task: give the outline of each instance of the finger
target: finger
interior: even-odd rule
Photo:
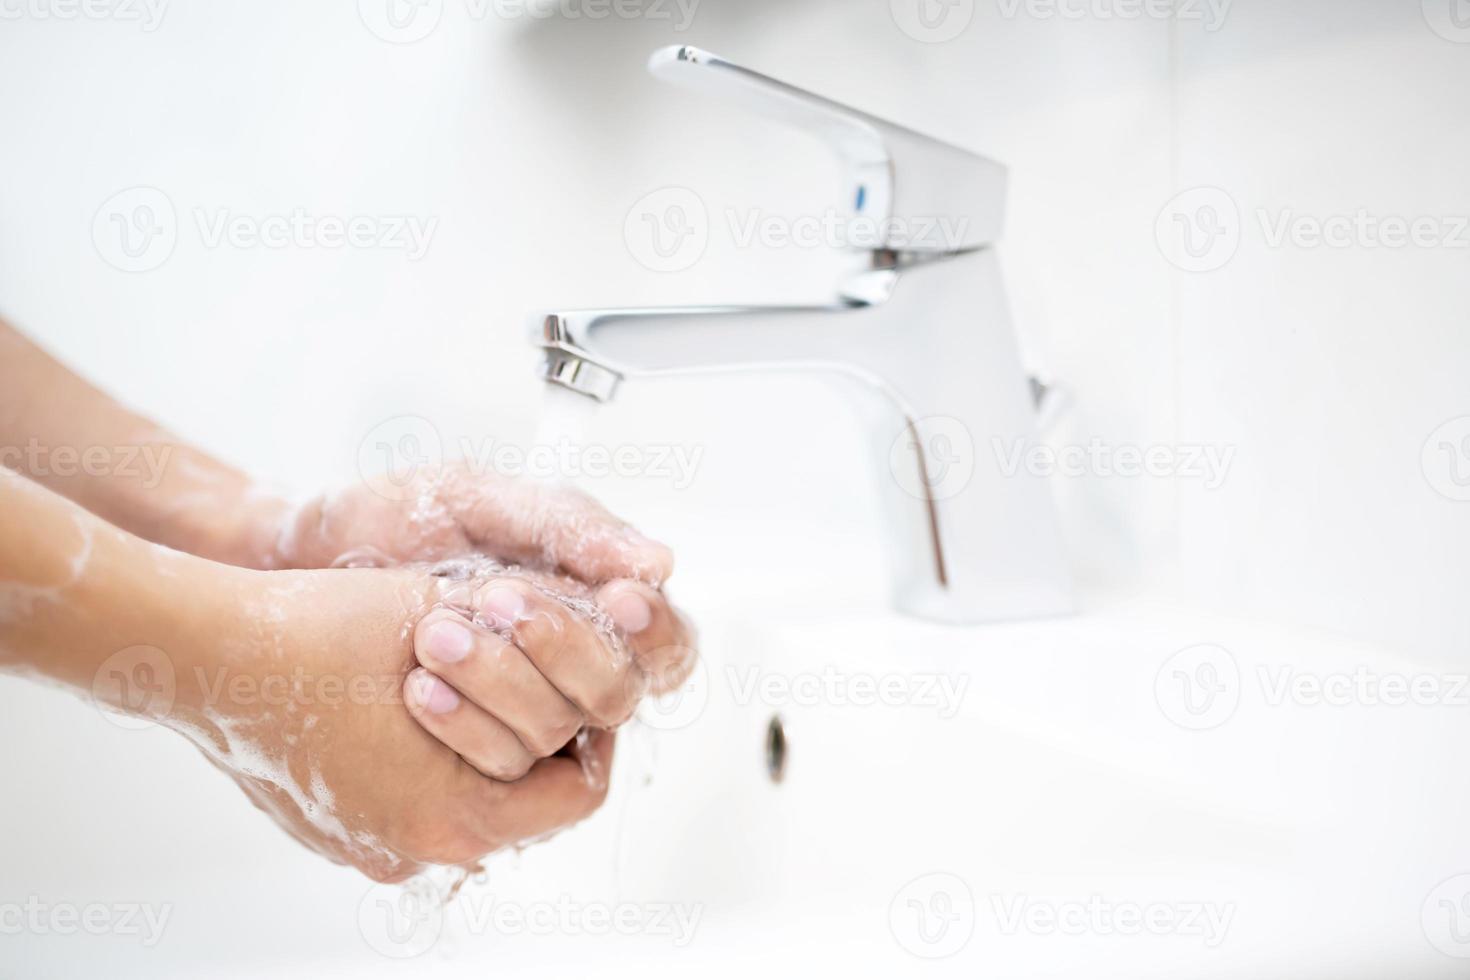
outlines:
[[[427,731],[453,750],[478,771],[491,779],[510,782],[523,778],[537,760],[512,730],[477,706],[465,700],[448,684],[421,667],[411,672],[405,680],[404,696],[409,712]]]
[[[607,584],[597,592],[597,601],[624,634],[640,669],[650,678],[652,693],[659,694],[681,687],[693,669],[697,658],[696,639],[692,628],[660,591],[638,582],[623,580]]]
[[[573,758],[555,756],[536,763],[522,780],[508,785],[483,784],[480,789],[486,836],[503,844],[542,837],[584,819],[596,810],[607,796],[607,779],[589,782],[584,774],[583,763]],[[585,746],[596,769],[605,774],[610,771],[615,735],[610,731],[592,730]]]
[[[413,647],[420,664],[448,683],[461,695],[512,730],[527,749],[538,758],[552,755],[568,744],[584,724],[584,715],[547,680],[518,646],[447,609],[432,612],[416,625]]]
[[[642,693],[633,659],[612,631],[600,632],[588,618],[522,580],[502,577],[485,584],[476,597],[476,613],[490,627],[515,642],[541,674],[597,728],[614,728],[629,719]]]
[[[668,547],[641,534],[587,496],[570,488],[553,488],[510,480],[464,475],[455,480],[454,495],[461,511],[461,522],[474,542],[485,547],[489,552],[519,561],[541,563],[593,584],[623,577],[658,585],[667,579],[673,570],[673,553]]]

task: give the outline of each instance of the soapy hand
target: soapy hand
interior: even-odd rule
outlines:
[[[478,565],[264,572],[216,563],[143,541],[98,519],[35,483],[0,466],[0,624],[0,670],[48,679],[125,715],[145,717],[184,734],[296,838],[321,853],[384,881],[404,878],[427,864],[470,864],[496,848],[543,837],[592,813],[604,797],[613,741],[610,733],[588,727],[565,747],[539,743],[535,762],[498,773],[516,780],[490,779],[467,758],[494,772],[477,729],[445,730],[442,742],[415,721],[403,703],[424,704],[414,668],[413,631],[427,614],[485,593],[492,581]],[[565,606],[561,626],[571,636],[589,628]],[[615,699],[592,690],[598,706],[615,706]]]
[[[377,880],[402,880],[430,864],[467,865],[502,847],[544,837],[591,814],[605,798],[614,735],[601,729],[582,729],[583,715],[570,705],[556,714],[555,735],[524,749],[519,731],[550,735],[540,701],[500,723],[470,704],[441,715],[436,740],[415,724],[403,705],[418,713],[442,703],[443,692],[424,687],[424,671],[413,669],[413,623],[425,611],[468,595],[499,595],[495,581],[444,579],[418,569],[243,573],[234,588],[238,617],[219,625],[219,643],[180,662],[178,698],[163,723],[183,731],[264,810],[301,842],[338,862],[352,865]],[[525,663],[503,676],[552,703],[556,692],[533,686],[535,670]],[[554,622],[571,637],[581,638],[591,627],[563,608]],[[528,601],[528,624],[544,611]],[[616,712],[613,700],[600,705]]]
[[[178,682],[159,721],[186,733],[266,811],[313,848],[382,880],[403,878],[427,863],[465,863],[506,844],[541,837],[586,815],[602,800],[613,741],[606,729],[627,719],[641,696],[681,684],[694,662],[692,633],[661,593],[673,556],[575,491],[472,473],[461,465],[418,475],[405,492],[381,495],[366,485],[295,508],[260,492],[249,476],[174,438],[89,385],[0,322],[0,446],[142,446],[175,463],[145,481],[126,470],[0,472],[0,669],[40,676],[100,698],[97,677],[128,677],[109,666],[114,657],[150,649],[165,662],[142,664]],[[484,555],[530,567],[501,566]]]
[[[494,721],[508,722],[531,750],[578,721],[609,728],[626,720],[644,694],[661,694],[683,684],[696,658],[693,631],[659,589],[674,567],[671,549],[640,534],[590,498],[571,488],[472,472],[461,463],[417,475],[411,484],[384,495],[365,483],[318,498],[295,510],[270,512],[260,522],[273,529],[263,567],[314,568],[361,565],[376,566],[490,555],[543,571],[520,571],[517,581],[478,597],[463,597],[457,614],[447,612],[419,628],[415,647],[426,674],[418,682],[426,696],[439,691],[433,702],[410,706],[429,730],[439,735],[476,731],[484,744]],[[584,619],[604,615],[615,629],[567,628],[566,603],[577,604]],[[507,751],[500,765],[524,766],[526,756]],[[461,694],[471,703],[460,710]],[[505,694],[491,688],[509,684]]]
[[[462,462],[416,474],[410,484],[386,495],[368,484],[355,485],[339,493],[322,496],[291,512],[266,512],[258,522],[270,530],[259,568],[323,568],[338,564],[389,564],[440,559],[476,554],[558,572],[592,585],[629,578],[658,588],[672,572],[673,556],[669,548],[640,534],[590,498],[571,488],[470,471]]]
[[[412,644],[420,667],[409,678],[407,705],[420,723],[488,777],[516,781],[540,760],[562,749],[584,728],[612,729],[628,721],[643,696],[676,688],[686,680],[695,658],[689,626],[648,586],[632,582],[613,583],[595,593],[573,580],[542,574],[501,571],[493,567],[445,590],[440,606],[417,623]],[[621,620],[607,610],[623,610]]]

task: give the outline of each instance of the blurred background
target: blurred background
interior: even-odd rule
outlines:
[[[1427,664],[1470,666],[1465,543],[1470,540],[1470,184],[1463,94],[1470,83],[1470,12],[1461,1],[1241,0],[1162,5],[961,0],[927,21],[897,0],[673,0],[601,19],[485,0],[103,3],[85,13],[54,0],[0,7],[0,313],[131,406],[272,483],[304,492],[356,479],[364,441],[406,415],[429,420],[450,456],[462,445],[528,444],[542,405],[527,323],[540,308],[827,299],[844,260],[822,249],[742,243],[729,215],[797,216],[838,205],[837,167],[816,140],[652,80],[643,65],[656,46],[687,43],[1000,160],[1010,168],[1009,223],[1000,253],[1027,360],[1067,390],[1070,405],[1048,440],[1228,454],[1223,478],[1062,475],[1053,480],[1085,608],[1120,596],[1179,595],[1237,614],[1390,648]],[[158,731],[124,733],[71,697],[0,679],[1,778],[0,877],[9,891],[174,897],[173,956],[274,944],[320,951],[357,941],[352,913],[363,883],[290,845],[179,739]],[[594,439],[697,449],[699,470],[685,486],[658,475],[588,482],[618,512],[679,550],[677,589],[737,588],[752,607],[886,603],[870,454],[844,397],[817,380],[775,377],[632,384],[597,416]],[[627,229],[642,200],[665,187],[691,190],[709,211],[707,247],[678,272],[649,268]],[[367,247],[233,241],[218,229],[294,214],[367,220]],[[27,964],[60,949],[29,939]],[[266,883],[298,883],[262,906]]]

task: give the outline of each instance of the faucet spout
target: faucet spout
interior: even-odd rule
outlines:
[[[1024,462],[1035,438],[1037,401],[1044,391],[1028,385],[1010,320],[994,248],[1004,217],[1005,169],[992,160],[766,77],[692,47],[658,51],[649,65],[655,75],[753,108],[825,139],[842,161],[852,233],[872,225],[879,233],[862,235],[868,266],[841,283],[832,301],[812,306],[726,306],[555,312],[538,318],[536,342],[545,349],[544,379],[606,402],[624,379],[680,374],[789,369],[838,373],[881,395],[871,430],[889,528],[889,556],[898,608],[930,619],[966,622],[1060,614],[1072,610],[1071,587],[1048,487]]]
[[[1013,336],[993,249],[979,250],[872,270],[848,280],[832,303],[809,306],[716,306],[557,312],[540,317],[538,340],[547,352],[545,378],[606,401],[623,379],[740,371],[797,370],[837,373],[880,395],[884,410],[873,415],[871,430],[890,527],[889,542],[896,604],[926,618],[964,622],[1058,614],[1071,611],[1071,589],[1047,485],[1017,462],[1035,440],[1035,403]]]

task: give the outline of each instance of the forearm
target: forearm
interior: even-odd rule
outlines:
[[[0,505],[7,517],[0,525],[0,670],[39,676],[81,692],[92,692],[126,710],[141,707],[127,702],[128,689],[108,682],[104,669],[118,653],[143,646],[161,652],[171,667],[182,668],[214,645],[222,615],[228,612],[231,577],[248,574],[150,544],[107,524],[33,482],[0,467]],[[113,662],[125,670],[137,664]]]
[[[142,538],[219,561],[255,567],[269,564],[278,522],[287,509],[285,503],[259,491],[245,474],[180,441],[147,419],[128,410],[72,372],[0,320],[0,463],[73,501],[102,518]]]

